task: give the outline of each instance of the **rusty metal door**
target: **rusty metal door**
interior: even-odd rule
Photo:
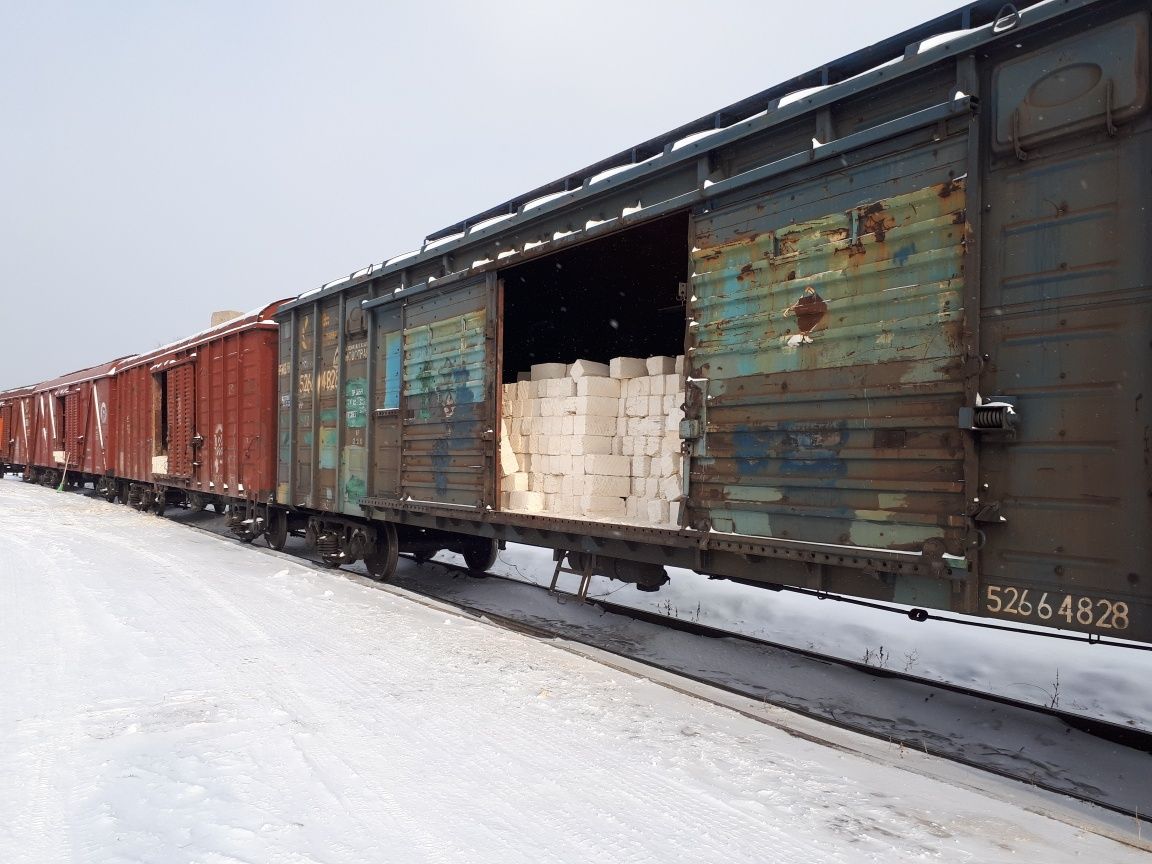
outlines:
[[[168,426],[167,437],[168,475],[176,477],[191,477],[193,456],[192,442],[195,423],[194,365],[190,361],[166,371],[167,420]]]
[[[361,305],[368,296],[367,291],[347,292],[342,298],[342,351],[338,370],[339,404],[339,454],[338,497],[341,510],[350,515],[363,515],[359,502],[367,495],[369,464],[367,443],[369,418],[368,401],[368,388],[369,320]]]
[[[1152,466],[1150,462],[1152,379],[1152,262],[1147,250],[1152,229],[1148,51],[1149,15],[1144,11],[1026,52],[1013,50],[991,71],[992,137],[983,191],[989,209],[983,221],[982,397],[1012,408],[987,411],[986,428],[1003,419],[1006,429],[985,428],[973,433],[980,445],[980,506],[976,516],[982,539],[980,611],[996,617],[1152,641]]]
[[[340,315],[341,303],[337,296],[322,303],[319,310],[318,353],[315,380],[315,410],[313,420],[315,436],[315,454],[312,506],[320,510],[340,511],[339,491],[340,427],[340,359],[339,352],[343,322]]]
[[[414,500],[480,508],[494,503],[494,466],[496,437],[494,433],[495,319],[492,308],[495,294],[495,274],[487,274],[460,286],[413,299],[406,307],[403,333],[401,494]]]
[[[370,495],[385,498],[395,498],[399,496],[401,453],[401,396],[403,365],[403,349],[402,312],[400,305],[373,310],[373,337],[376,345],[373,354],[373,400],[372,412],[373,434],[372,479]]]
[[[689,435],[696,435],[690,473],[688,525],[715,531],[849,546],[965,554],[964,482],[965,446],[955,418],[964,398],[963,333],[965,325],[966,179],[971,117],[959,114],[946,125],[908,135],[829,169],[807,169],[780,178],[754,194],[697,211],[689,311]]]
[[[295,372],[294,363],[295,315],[287,321],[281,321],[278,330],[278,344],[277,389],[278,393],[277,414],[277,476],[276,499],[279,504],[293,504],[290,491],[293,459],[294,389]]]

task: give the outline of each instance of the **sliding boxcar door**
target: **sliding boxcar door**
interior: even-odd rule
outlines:
[[[688,400],[702,438],[696,442],[690,477],[689,525],[724,532],[850,546],[906,550],[965,551],[964,444],[956,419],[964,400],[963,353],[968,117],[960,114],[949,127],[911,133],[827,170],[817,168],[780,178],[754,196],[721,201],[696,215],[691,299],[690,374],[697,398]]]
[[[495,369],[495,324],[491,309],[495,292],[495,275],[488,274],[461,286],[415,298],[406,306],[403,335],[403,387],[402,496],[416,500],[481,508],[495,502],[493,400]]]
[[[195,421],[194,368],[193,362],[186,362],[167,371],[165,394],[166,401],[168,475],[185,478],[192,476],[192,442]]]
[[[294,447],[292,471],[290,475],[294,488],[289,491],[288,502],[296,506],[310,507],[314,503],[312,499],[316,376],[317,334],[315,306],[303,307],[294,317],[296,329],[294,338],[295,354],[294,358],[295,366],[296,389],[294,423]]]
[[[373,404],[371,414],[373,427],[372,496],[386,498],[397,498],[400,486],[401,396],[403,361],[402,309],[397,305],[379,308],[373,311],[373,336],[375,343],[373,358]]]

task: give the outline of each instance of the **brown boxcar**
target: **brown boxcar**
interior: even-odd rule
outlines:
[[[26,479],[52,485],[63,482],[70,484],[93,482],[110,472],[115,441],[110,406],[114,406],[116,386],[115,375],[120,359],[65,375],[33,386],[32,396],[24,400],[22,410],[26,423],[26,450],[23,454]]]
[[[29,438],[29,412],[34,386],[25,386],[0,392],[0,472],[22,471],[25,464]]]
[[[116,416],[118,439],[115,474],[121,480],[121,498],[143,509],[153,504],[159,510],[167,503],[186,503],[197,508],[213,502],[218,508],[233,501],[266,502],[275,490],[275,438],[277,326],[270,317],[279,305],[279,301],[133,359],[118,370],[119,398]]]
[[[27,391],[14,397],[12,409],[13,434],[11,438],[11,446],[12,464],[17,465],[23,470],[31,461],[32,445],[33,441],[32,432],[35,407],[35,400],[33,388],[29,387]]]

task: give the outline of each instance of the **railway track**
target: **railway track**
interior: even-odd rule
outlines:
[[[976,753],[945,729],[909,728],[874,713],[840,711],[827,704],[813,704],[810,695],[785,692],[759,681],[746,681],[691,670],[622,643],[618,637],[588,625],[588,616],[561,615],[553,619],[498,608],[498,601],[459,597],[444,588],[445,579],[426,578],[437,570],[451,582],[467,575],[469,584],[501,585],[546,596],[547,588],[492,573],[479,580],[467,567],[437,560],[423,565],[419,575],[402,573],[394,582],[406,591],[455,608],[462,613],[537,638],[566,640],[690,681],[793,712],[816,721],[1028,785],[1132,820],[1132,835],[1116,838],[1152,850],[1152,846],[1139,839],[1152,823],[1152,789],[1139,778],[1152,776],[1152,732],[974,689],[731,632],[681,619],[676,619],[593,598],[586,603],[569,602],[558,609],[596,609],[598,615],[610,614],[724,647],[724,654],[740,651],[766,652],[765,658],[789,658],[805,665],[798,678],[808,678],[810,670],[830,670],[883,684],[887,701],[894,686],[901,690],[905,702],[930,701],[942,694],[955,701],[956,709],[978,719],[994,716],[996,723],[1022,727],[1029,723],[1042,724],[1042,734],[1074,736],[1078,748],[1094,741],[1101,752],[1129,764],[1135,777],[1128,789],[1102,788],[1100,776],[1084,776],[1068,765],[1041,763],[1022,751],[1012,755],[996,748]],[[312,556],[300,543],[290,543],[283,553],[253,546],[271,554],[285,554],[329,572],[340,572],[378,586],[355,568],[343,567],[335,571]],[[181,518],[185,525],[229,537],[221,519]],[[1098,763],[1093,756],[1083,761]]]

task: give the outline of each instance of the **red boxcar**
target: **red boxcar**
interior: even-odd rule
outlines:
[[[30,426],[33,386],[25,386],[0,392],[0,472],[22,471],[26,462],[26,455],[29,451]]]
[[[276,479],[276,372],[278,359],[277,324],[269,318],[283,301],[278,302],[125,362],[117,372],[119,397],[116,414],[118,445],[115,464],[122,499],[142,509],[152,506],[161,511],[167,503],[185,503],[198,509],[212,502],[218,509],[231,502],[268,502],[274,494]]]
[[[114,446],[114,425],[110,420],[110,407],[115,404],[116,381],[115,374],[121,359],[67,374],[32,386],[32,395],[21,400],[18,428],[23,434],[23,444],[17,443],[17,455],[23,459],[26,479],[54,485],[63,481],[69,484],[96,482],[111,471]]]

